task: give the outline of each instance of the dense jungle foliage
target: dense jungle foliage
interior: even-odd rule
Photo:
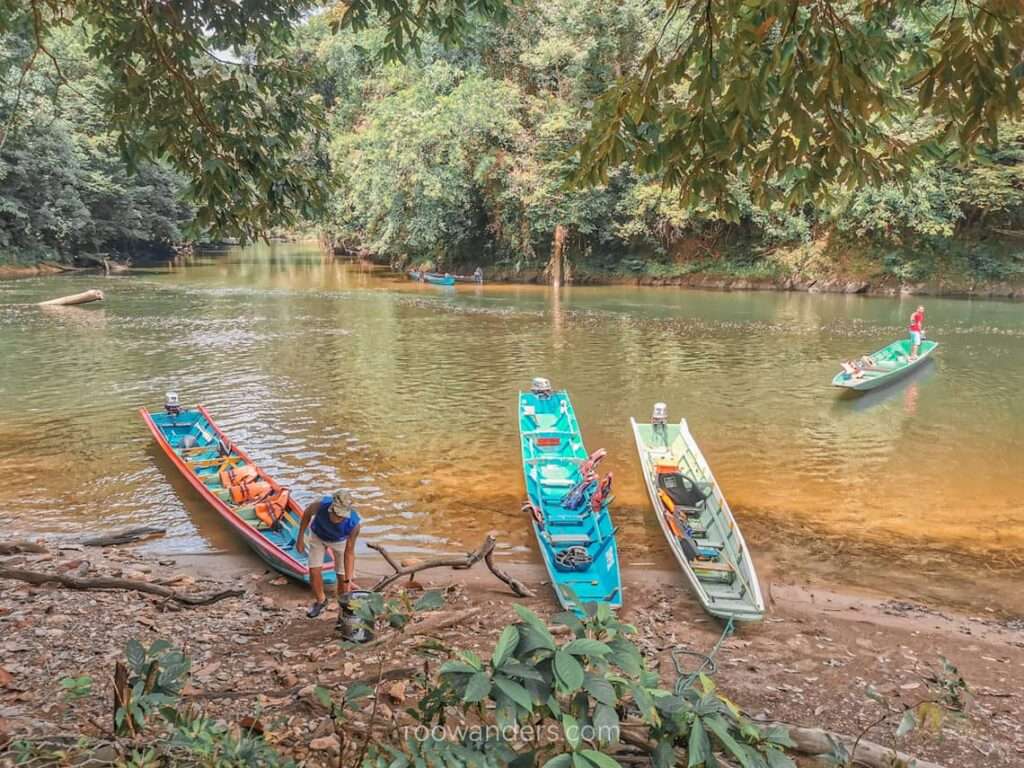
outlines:
[[[636,70],[664,26],[658,4],[637,0],[607,3],[561,0],[515,7],[505,25],[480,24],[456,51],[425,41],[418,59],[377,67],[388,30],[370,29],[357,36],[331,35],[322,20],[309,24],[307,41],[327,68],[322,91],[329,121],[331,167],[335,183],[323,225],[344,248],[365,250],[397,262],[433,262],[438,268],[489,265],[512,271],[549,268],[557,228],[563,228],[569,263],[593,273],[668,275],[704,270],[756,275],[828,268],[846,253],[861,252],[880,261],[876,266],[905,280],[927,279],[943,256],[958,257],[961,272],[999,280],[1019,270],[1012,241],[1005,242],[998,232],[1024,229],[1024,124],[1004,122],[1000,145],[967,162],[951,151],[926,161],[907,183],[859,184],[852,191],[834,184],[817,204],[788,205],[784,200],[756,202],[751,183],[740,173],[729,179],[727,207],[710,200],[684,202],[678,189],[664,189],[659,173],[641,174],[625,162],[609,171],[606,183],[581,187],[566,183],[579,169],[574,147],[585,136],[594,104],[624,73]],[[931,122],[923,118],[905,125],[895,139],[910,142],[927,134]]]
[[[886,272],[904,280],[926,280],[939,271],[1000,281],[1024,272],[1017,244],[1024,244],[1024,122],[1016,121],[1017,97],[1004,84],[1022,79],[1020,25],[982,4],[754,2],[738,21],[732,0],[706,4],[707,15],[696,15],[684,4],[640,0],[483,3],[481,16],[466,17],[463,3],[450,3],[452,16],[409,17],[405,3],[361,2],[301,16],[308,4],[241,2],[238,14],[274,10],[265,29],[248,37],[199,2],[189,17],[111,17],[100,3],[40,3],[53,13],[42,54],[35,44],[32,19],[4,29],[0,112],[0,259],[23,260],[94,251],[130,252],[141,246],[210,231],[249,235],[273,225],[311,224],[340,247],[397,263],[431,263],[440,269],[480,265],[515,272],[675,275],[703,271],[759,276],[818,271]],[[912,81],[883,94],[885,77]],[[128,47],[135,63],[108,54]],[[947,81],[962,79],[959,103]],[[125,135],[128,116],[140,130]]]
[[[86,53],[81,33],[70,30],[58,32],[50,42],[67,82],[60,80],[52,61],[43,61],[23,73],[19,64],[32,55],[29,42],[15,35],[4,38],[0,77],[0,113],[4,122],[0,132],[0,263],[29,263],[48,259],[60,262],[78,254],[113,254],[124,256],[166,247],[183,239],[183,229],[194,216],[186,198],[187,180],[162,163],[144,162],[130,173],[117,147],[117,136],[97,103],[97,94],[106,86],[104,73]]]

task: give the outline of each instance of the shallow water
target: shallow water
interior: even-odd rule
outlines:
[[[1024,543],[1024,306],[1011,303],[926,299],[929,337],[941,342],[934,361],[899,384],[852,399],[828,386],[839,360],[878,348],[902,334],[917,299],[772,293],[719,293],[632,287],[575,287],[556,292],[536,286],[425,286],[355,265],[326,260],[309,248],[278,245],[199,258],[187,265],[126,276],[51,277],[0,282],[0,507],[14,530],[71,532],[155,523],[169,528],[163,551],[234,547],[231,536],[154,447],[136,409],[161,404],[165,390],[177,390],[185,402],[203,402],[227,432],[303,501],[342,485],[354,490],[371,537],[399,551],[447,551],[476,545],[487,530],[498,529],[505,554],[525,560],[536,557],[519,505],[523,494],[515,418],[516,392],[538,374],[571,391],[588,449],[607,448],[616,486],[615,520],[624,564],[668,564],[670,556],[645,498],[628,419],[648,417],[654,400],[666,400],[673,418],[685,416],[754,546],[776,549],[791,532],[842,540],[863,552],[885,552],[883,569],[900,570],[899,552],[911,548],[985,563],[990,569],[1016,564]],[[43,310],[32,302],[99,286],[108,298],[100,305]]]

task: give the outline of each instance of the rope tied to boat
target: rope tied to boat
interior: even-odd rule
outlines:
[[[701,674],[713,675],[717,670],[715,659],[719,651],[725,642],[735,631],[734,619],[730,618],[727,622],[720,636],[708,654],[692,650],[684,645],[677,645],[670,649],[670,654],[677,677],[674,689],[675,695],[681,695],[694,684]],[[686,672],[681,658],[683,656],[701,659],[700,665],[692,672]]]

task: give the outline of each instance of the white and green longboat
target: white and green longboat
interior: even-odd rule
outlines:
[[[651,423],[643,424],[631,419],[646,486],[660,526],[675,556],[698,598],[708,613],[721,619],[748,622],[761,620],[765,612],[765,605],[755,569],[746,544],[726,500],[684,419],[677,424],[668,424],[666,405],[657,403]]]
[[[844,364],[844,370],[835,375],[832,381],[833,386],[859,391],[871,390],[896,381],[923,364],[928,359],[938,346],[938,342],[927,340],[922,341],[916,357],[911,358],[912,342],[906,338],[892,343],[858,361]]]

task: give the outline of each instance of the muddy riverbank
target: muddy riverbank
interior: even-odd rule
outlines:
[[[0,557],[0,566],[84,577],[117,576],[166,585],[185,594],[207,594],[226,589],[244,590],[244,595],[189,609],[164,598],[131,592],[81,592],[8,580],[0,581],[0,735],[0,761],[12,761],[20,740],[77,737],[109,741],[113,668],[129,640],[167,640],[192,658],[192,670],[183,696],[218,721],[250,727],[257,721],[266,739],[281,753],[311,765],[334,764],[336,745],[332,722],[312,691],[317,683],[332,690],[385,669],[384,720],[396,727],[419,692],[410,667],[412,640],[373,649],[342,649],[335,633],[333,610],[319,620],[305,619],[306,589],[266,570],[250,555],[154,556],[131,546],[98,550],[49,542],[45,551]],[[717,657],[716,683],[751,716],[853,733],[948,766],[983,765],[989,768],[1018,767],[1024,759],[1024,621],[985,611],[970,616],[933,605],[898,602],[878,594],[839,593],[773,576],[764,586],[771,606],[768,619],[727,639]],[[714,646],[722,627],[702,612],[676,572],[626,570],[627,604],[621,615],[638,628],[639,644],[669,686],[676,677],[668,653],[676,646],[702,653]],[[423,587],[447,590],[445,610],[465,618],[433,634],[441,644],[475,649],[487,658],[503,625],[515,620],[513,595],[482,567],[467,571],[435,570],[416,577]],[[895,708],[922,700],[928,689],[927,677],[939,667],[942,655],[958,666],[972,693],[965,714],[947,718],[936,733],[918,732],[896,739],[894,722],[868,727],[882,715],[881,705],[865,694],[870,685]],[[522,601],[543,617],[557,612],[541,569],[514,565],[511,571],[535,590],[537,597]],[[357,565],[364,585],[389,569],[379,557],[366,556]],[[91,688],[78,698],[69,697],[66,680],[90,676]]]

